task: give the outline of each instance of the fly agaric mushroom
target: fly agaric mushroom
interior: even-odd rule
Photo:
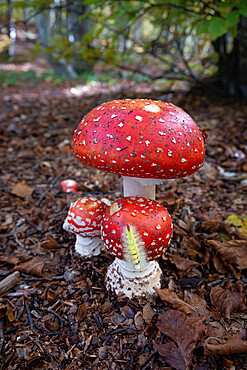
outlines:
[[[115,292],[116,294],[123,293],[129,298],[155,293],[153,287],[160,288],[160,278],[162,273],[158,263],[155,259],[161,256],[168,246],[172,235],[172,225],[170,216],[166,208],[154,200],[138,197],[127,197],[113,202],[104,215],[101,228],[101,236],[108,251],[117,257],[111,265],[108,270],[106,279],[107,283],[107,288]]]
[[[71,179],[66,179],[68,180],[64,180],[60,182],[60,186],[61,185],[63,190],[66,192],[72,192],[76,193],[78,190],[78,186],[76,181]]]
[[[203,164],[205,153],[205,145],[202,133],[191,117],[180,108],[170,103],[145,99],[127,99],[107,102],[95,108],[84,117],[75,131],[72,142],[72,149],[75,157],[86,165],[112,173],[123,175],[124,196],[143,196],[155,200],[155,184],[160,184],[166,179],[172,179],[187,176],[197,171]]]
[[[75,249],[81,256],[85,257],[89,257],[97,255],[101,252],[102,242],[100,236],[101,224],[103,217],[103,215],[110,204],[110,202],[106,199],[99,200],[95,198],[91,197],[84,197],[86,198],[81,198],[71,204],[68,214],[63,225],[64,229],[73,233],[76,234],[76,240]]]

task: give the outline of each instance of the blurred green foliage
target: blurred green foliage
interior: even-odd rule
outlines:
[[[215,46],[218,39],[224,37],[224,57],[228,57],[235,46],[234,41],[238,33],[239,25],[243,17],[247,17],[247,0],[241,0],[135,0],[86,0],[79,2],[75,0],[61,0],[57,2],[50,0],[12,0],[13,14],[20,16],[20,9],[29,9],[31,15],[30,20],[34,20],[37,13],[50,11],[53,15],[51,38],[43,51],[50,56],[54,62],[64,61],[68,64],[75,65],[74,61],[87,61],[91,66],[101,60],[107,65],[114,65],[115,67],[134,66],[133,72],[137,75],[136,80],[152,80],[156,78],[169,78],[188,79],[192,81],[197,81],[216,73],[220,58],[220,48]],[[91,21],[90,31],[84,33],[80,40],[72,40],[68,25],[71,6],[79,6],[83,6],[82,14],[78,14],[78,22]],[[4,15],[9,11],[5,2],[0,3],[0,10]],[[34,54],[41,50],[41,43],[37,42],[34,48]],[[158,75],[154,76],[153,70],[160,71]],[[145,71],[138,66],[145,67]]]
[[[41,81],[51,82],[54,84],[60,84],[64,82],[65,78],[64,76],[58,76],[53,70],[49,70],[44,72],[37,72],[33,70],[23,71],[12,71],[0,70],[0,86],[5,87],[12,86],[20,84],[24,82],[25,82],[26,87],[28,85],[33,86],[37,84]]]

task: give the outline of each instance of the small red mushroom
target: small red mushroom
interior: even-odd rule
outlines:
[[[168,246],[172,235],[172,224],[170,216],[165,207],[153,200],[140,197],[127,197],[125,198],[116,200],[106,211],[103,217],[101,231],[101,235],[105,245],[111,254],[117,257],[113,263],[109,268],[107,275],[107,287],[117,293],[115,294],[123,293],[130,298],[134,295],[154,294],[153,286],[160,287],[160,281],[161,271],[156,259],[161,256]]]
[[[89,166],[109,172],[124,175],[124,196],[138,195],[153,199],[155,198],[155,184],[161,183],[166,179],[172,179],[187,176],[197,171],[203,164],[205,153],[205,144],[201,131],[191,117],[180,108],[170,103],[145,99],[127,99],[107,102],[95,108],[84,117],[75,131],[72,142],[72,148],[75,158]]]
[[[99,254],[102,246],[100,235],[101,224],[103,217],[103,215],[110,204],[110,202],[106,199],[98,200],[97,198],[89,197],[84,197],[86,198],[81,198],[71,204],[69,211],[64,223],[63,228],[66,230],[76,234],[76,240],[75,249],[78,253],[84,257],[89,257]]]
[[[78,190],[78,185],[76,181],[71,179],[68,179],[61,181],[60,184],[62,187],[62,189],[66,192],[72,192],[76,193]]]

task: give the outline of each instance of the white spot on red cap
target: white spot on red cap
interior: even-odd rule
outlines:
[[[140,116],[135,116],[135,120],[136,119],[140,122],[144,121],[142,120],[144,119]]]
[[[151,105],[146,105],[143,109],[149,112],[154,113],[158,113],[160,110],[159,106],[154,104],[149,104]]]
[[[127,136],[129,137],[126,137],[126,140],[131,141],[131,136]]]

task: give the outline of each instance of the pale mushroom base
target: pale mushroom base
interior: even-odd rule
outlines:
[[[122,293],[126,296],[131,299],[135,296],[143,296],[155,294],[154,287],[159,289],[161,286],[161,278],[162,272],[159,266],[158,262],[154,261],[148,262],[144,270],[136,270],[133,265],[120,259],[116,258],[112,264],[109,267],[106,278],[106,286],[108,290],[110,290],[118,295]]]
[[[103,243],[100,237],[88,238],[77,235],[76,238],[75,248],[76,252],[80,254],[82,257],[87,258],[99,255],[104,247]]]

